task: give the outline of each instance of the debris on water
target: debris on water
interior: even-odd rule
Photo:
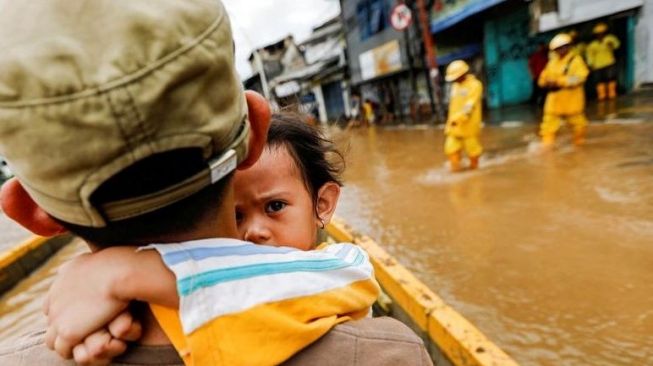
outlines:
[[[524,125],[524,122],[515,120],[516,121],[505,121],[500,124],[501,127],[504,128],[511,128],[520,127]]]
[[[642,124],[644,121],[644,119],[632,118],[608,118],[604,123],[604,124],[613,125],[625,125]]]
[[[638,195],[626,192],[620,192],[603,187],[597,186],[595,190],[600,198],[606,202],[617,203],[625,203],[623,204],[638,202]]]
[[[653,165],[653,159],[647,159],[645,160],[639,160],[621,163],[616,166],[620,168],[638,166],[644,166]]]

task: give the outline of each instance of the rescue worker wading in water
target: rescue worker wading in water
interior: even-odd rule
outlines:
[[[598,23],[593,30],[595,40],[590,43],[586,50],[587,62],[595,75],[597,81],[596,90],[598,100],[613,99],[617,97],[617,74],[616,59],[614,53],[620,46],[620,42],[616,36],[608,33],[608,26],[604,23]]]
[[[482,116],[481,100],[483,91],[483,85],[475,76],[469,73],[469,66],[463,60],[455,60],[447,68],[445,80],[449,82],[453,82],[450,99],[448,117],[445,129],[446,140],[444,146],[444,151],[449,159],[451,171],[461,171],[462,150],[464,149],[470,161],[469,169],[474,169],[478,168],[479,158],[483,151],[479,138]]]
[[[539,129],[543,146],[551,146],[555,141],[555,136],[561,125],[563,118],[572,125],[574,133],[573,140],[575,145],[583,144],[588,123],[584,113],[585,103],[585,98],[583,86],[589,73],[587,66],[579,55],[572,51],[572,39],[568,34],[562,33],[555,36],[549,44],[549,49],[555,53],[555,57],[551,58],[537,81],[541,88],[546,88],[548,92],[545,103],[543,120]]]

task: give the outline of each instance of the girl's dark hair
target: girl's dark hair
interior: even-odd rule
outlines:
[[[310,125],[304,117],[298,113],[282,112],[273,114],[268,134],[267,147],[271,149],[281,147],[285,147],[293,159],[315,204],[318,191],[326,182],[335,182],[342,187],[341,175],[344,169],[345,163],[342,153],[338,151],[334,143],[323,135],[319,128]]]

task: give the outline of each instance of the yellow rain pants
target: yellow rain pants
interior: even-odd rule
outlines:
[[[483,149],[477,136],[470,137],[466,138],[460,138],[452,136],[447,136],[445,142],[444,149],[445,155],[451,155],[457,153],[464,149],[465,153],[470,157],[476,157],[482,155]]]

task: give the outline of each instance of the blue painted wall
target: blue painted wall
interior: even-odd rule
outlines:
[[[487,75],[487,103],[490,108],[494,108],[526,102],[530,99],[532,91],[532,81],[528,66],[528,57],[535,47],[533,40],[529,36],[529,15],[527,5],[520,9],[501,17],[486,21],[484,27],[484,48],[485,64]]]

